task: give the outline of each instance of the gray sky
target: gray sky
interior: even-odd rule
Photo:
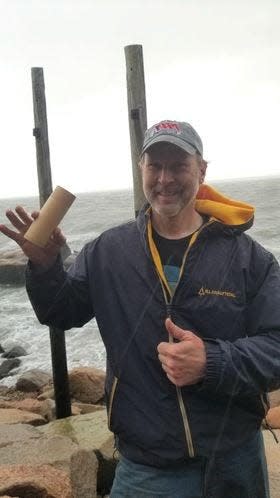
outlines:
[[[213,178],[225,178],[274,174],[280,174],[278,154],[278,142],[280,106],[280,29],[280,0],[132,0],[128,1],[90,0],[0,0],[0,64],[1,71],[0,96],[1,168],[0,197],[28,195],[37,193],[35,145],[32,134],[33,120],[31,77],[31,67],[43,67],[45,77],[53,184],[59,184],[75,192],[132,187],[127,110],[124,46],[135,43],[143,45],[146,82],[148,125],[163,119],[187,120],[197,129],[204,143],[205,157],[209,161],[208,182]]]

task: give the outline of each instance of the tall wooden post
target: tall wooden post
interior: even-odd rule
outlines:
[[[139,166],[139,162],[143,141],[144,133],[147,128],[147,116],[146,107],[145,86],[142,45],[130,45],[125,47],[126,68],[127,88],[128,113],[131,148],[131,152],[133,175],[134,197],[134,206],[136,216],[145,202],[145,197],[143,192],[141,174]]]
[[[40,208],[45,202],[52,191],[52,184],[50,160],[48,134],[47,115],[45,93],[44,76],[42,68],[32,68],[31,72],[32,78],[33,100],[34,120],[35,126],[33,133],[36,139],[37,168],[38,176],[40,203]],[[68,378],[65,336],[64,331],[50,326],[50,340],[54,387],[57,418],[63,418],[71,415],[71,407]]]

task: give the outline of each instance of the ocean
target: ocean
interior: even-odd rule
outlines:
[[[0,325],[0,343],[5,350],[16,344],[24,347],[28,354],[21,358],[21,364],[19,368],[13,371],[14,375],[2,379],[0,383],[9,386],[14,385],[17,379],[24,371],[35,368],[39,368],[45,371],[51,372],[51,359],[48,327],[40,325],[35,316],[23,286],[10,285],[0,285],[1,318]],[[79,251],[85,243],[93,239],[105,230],[120,223],[133,219],[134,214],[132,190],[117,191],[77,194],[77,198],[60,226],[67,237],[67,241],[72,251]],[[209,182],[214,187],[226,195],[253,204],[256,208],[255,223],[248,233],[276,256],[280,263],[280,207],[279,203],[280,185],[280,176],[278,177],[265,177]],[[95,320],[92,320],[82,328],[65,331],[68,369],[80,366],[93,366],[104,369],[106,360],[104,349]],[[5,224],[5,210],[20,204],[31,210],[38,209],[39,202],[37,198],[0,199],[0,222]],[[0,252],[16,249],[16,244],[0,234]],[[0,364],[4,361],[0,357]]]

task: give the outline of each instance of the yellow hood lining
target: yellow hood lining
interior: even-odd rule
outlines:
[[[254,217],[254,207],[249,204],[226,197],[209,185],[202,184],[199,189],[196,199],[195,208],[199,213],[210,216],[227,225],[236,226],[245,224]]]

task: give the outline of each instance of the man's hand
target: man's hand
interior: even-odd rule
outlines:
[[[205,373],[206,361],[206,354],[204,342],[196,335],[192,332],[181,328],[177,326],[168,318],[165,323],[167,331],[176,339],[180,341],[175,343],[167,343],[163,342],[158,345],[158,356],[163,368],[171,382],[177,386],[191,385],[195,384],[203,379]]]
[[[39,247],[25,239],[24,235],[33,221],[35,219],[39,216],[39,212],[35,212],[30,216],[23,207],[19,206],[15,208],[15,212],[11,210],[6,210],[6,215],[10,222],[17,230],[16,232],[5,225],[0,224],[0,232],[15,241],[21,248],[25,254],[34,264],[41,265],[45,267],[49,267],[54,263],[61,248],[65,244],[66,240],[59,228],[56,228],[51,235],[47,244],[44,248]]]

